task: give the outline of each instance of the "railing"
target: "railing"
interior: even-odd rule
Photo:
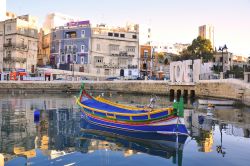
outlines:
[[[7,56],[9,57],[5,57],[4,56],[3,61],[10,62],[15,63],[13,62],[18,62],[22,63],[26,62],[26,58],[16,57]]]
[[[13,43],[9,42],[11,43],[4,43],[4,47],[10,47],[14,48],[23,49],[24,50],[28,48],[29,47],[25,44],[21,43]]]

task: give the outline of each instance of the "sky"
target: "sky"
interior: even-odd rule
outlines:
[[[127,22],[140,24],[140,28],[143,32],[139,34],[143,42],[145,42],[147,35],[145,32],[147,28],[151,28],[152,36],[152,41],[156,43],[191,43],[193,39],[198,36],[198,26],[206,24],[210,24],[214,26],[215,36],[215,45],[217,48],[226,44],[229,51],[239,55],[250,56],[250,0],[174,0],[72,0],[68,1],[64,0],[7,0],[7,10],[16,13],[17,15],[30,14],[39,18],[39,25],[41,26],[44,21],[46,14],[54,12],[58,12],[85,20],[90,20],[93,25],[101,23],[104,23],[108,25],[125,26]]]

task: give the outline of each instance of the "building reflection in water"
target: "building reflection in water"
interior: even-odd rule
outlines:
[[[0,153],[4,155],[6,161],[10,160],[18,156],[24,156],[28,160],[37,156],[36,149],[40,149],[43,155],[53,159],[69,154],[76,151],[84,153],[92,153],[97,150],[112,151],[122,151],[125,157],[142,153],[159,156],[168,159],[172,158],[173,162],[181,166],[183,153],[183,146],[179,149],[171,147],[161,149],[157,149],[160,144],[154,144],[136,139],[125,138],[105,133],[100,134],[93,132],[81,132],[81,116],[79,110],[72,107],[75,100],[66,98],[50,99],[43,98],[40,100],[32,99],[11,98],[6,100],[0,100]],[[250,112],[244,109],[222,108],[217,107],[212,116],[208,114],[206,110],[199,109],[195,110],[185,110],[185,122],[190,132],[190,136],[196,141],[198,147],[198,151],[205,152],[212,152],[214,146],[215,152],[225,156],[227,145],[223,145],[223,134],[249,138],[250,136]],[[220,143],[215,145],[213,135],[216,126],[219,126],[221,136]],[[37,109],[39,112],[39,122],[35,124],[34,113]],[[116,99],[123,100],[122,96]],[[146,98],[142,103],[148,101]]]

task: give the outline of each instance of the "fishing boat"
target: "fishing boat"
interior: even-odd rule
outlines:
[[[128,106],[116,103],[103,98],[99,96],[97,97],[93,97],[86,92],[84,88],[84,84],[82,84],[79,96],[76,101],[79,106],[84,114],[87,121],[92,123],[110,128],[135,132],[159,133],[166,134],[171,134],[176,133],[182,135],[188,135],[188,132],[184,123],[184,110],[183,99],[180,100],[180,102],[174,102],[173,107],[163,108],[152,108],[148,107],[140,108],[132,106]]]

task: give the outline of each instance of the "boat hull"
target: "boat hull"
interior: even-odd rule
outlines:
[[[90,114],[83,112],[84,116],[85,119],[90,123],[95,124],[100,126],[104,126],[108,128],[123,130],[134,132],[141,132],[152,133],[171,134],[175,133],[177,134],[184,135],[188,135],[188,132],[186,128],[184,123],[184,119],[179,117],[172,117],[166,120],[162,121],[153,121],[149,123],[141,123],[139,124],[122,122],[118,121],[105,119],[100,117],[94,116]]]

